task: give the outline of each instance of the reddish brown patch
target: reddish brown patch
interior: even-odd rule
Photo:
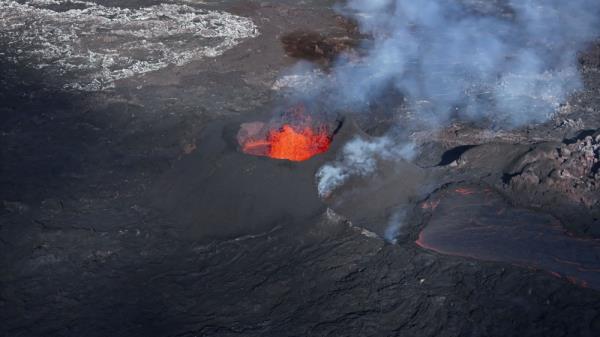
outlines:
[[[559,273],[552,271],[548,272],[553,276],[557,277],[558,278],[562,278],[562,277]]]
[[[191,142],[193,143],[188,143],[183,145],[183,150],[184,154],[188,155],[195,151],[197,147],[195,143],[196,142]]]
[[[426,201],[422,203],[421,208],[425,210],[435,210],[438,206],[440,202],[440,200],[432,200],[430,201]]]
[[[476,192],[472,189],[468,188],[458,188],[454,190],[456,191],[455,192],[464,196],[471,195],[475,193]]]

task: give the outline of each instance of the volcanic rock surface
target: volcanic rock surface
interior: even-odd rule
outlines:
[[[0,336],[542,336],[597,336],[600,329],[600,292],[541,270],[544,266],[513,264],[514,260],[464,256],[424,249],[415,244],[421,231],[445,230],[446,216],[458,214],[457,199],[448,200],[448,212],[431,215],[421,207],[455,183],[493,186],[508,214],[535,213],[537,219],[555,219],[577,240],[597,236],[598,194],[598,131],[600,127],[600,70],[598,45],[582,52],[580,64],[586,87],[570,99],[550,122],[514,130],[459,123],[440,130],[409,130],[419,153],[412,163],[384,163],[373,185],[367,177],[355,177],[328,198],[320,199],[315,174],[323,164],[335,161],[346,143],[356,137],[378,137],[391,123],[411,118],[401,102],[385,112],[375,127],[367,119],[344,123],[328,152],[298,163],[242,154],[236,139],[241,123],[269,120],[274,103],[282,96],[283,76],[302,54],[287,56],[280,37],[291,32],[314,32],[319,38],[348,36],[348,27],[332,9],[334,1],[20,0],[0,3],[0,323]],[[395,245],[384,239],[386,226],[381,223],[399,207],[405,210],[401,235],[394,235]],[[494,1],[468,1],[483,8]],[[399,167],[408,173],[402,178],[393,174]],[[365,214],[359,210],[372,199]]]
[[[496,261],[503,261],[544,270],[558,277],[563,277],[575,284],[600,290],[600,264],[597,258],[600,253],[600,240],[578,238],[568,234],[559,221],[547,214],[509,206],[498,193],[488,186],[459,185],[447,186],[437,193],[433,194],[421,207],[427,214],[427,225],[419,235],[417,245],[443,253]]]
[[[600,176],[599,172],[600,144],[600,135],[596,133],[584,138],[552,147],[548,146],[540,146],[532,149],[520,157],[505,173],[506,188],[510,190],[509,194],[514,196],[515,203],[525,204],[541,208],[560,217],[565,226],[581,233],[586,233],[595,237],[600,237]]]

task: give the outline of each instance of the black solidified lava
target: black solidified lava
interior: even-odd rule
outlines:
[[[600,290],[600,262],[597,258],[600,253],[600,240],[579,238],[569,235],[558,220],[549,215],[528,210],[510,207],[491,187],[470,185],[452,185],[433,195],[422,206],[426,211],[431,213],[424,228],[419,235],[417,242],[419,246],[441,253],[494,261],[501,261],[544,270],[560,278],[565,278],[575,284]]]
[[[442,157],[440,161],[437,165],[439,166],[443,166],[448,165],[455,161],[459,159],[462,154],[468,150],[474,147],[474,145],[463,145],[451,149],[443,153]]]
[[[218,122],[209,124],[197,141],[199,145],[195,153],[176,163],[170,171],[162,177],[151,194],[151,203],[166,213],[173,215],[177,222],[188,230],[190,238],[205,240],[215,238],[226,238],[266,231],[278,226],[301,226],[306,220],[317,216],[323,212],[324,208],[315,191],[313,180],[315,171],[325,160],[322,155],[302,162],[295,162],[250,156],[238,151],[238,145],[235,140],[239,125],[235,120],[228,122]]]
[[[600,148],[599,47],[582,56],[586,87],[572,102],[569,122],[553,121],[527,129],[496,134],[467,127],[459,131],[417,130],[411,135],[429,164],[426,169],[406,160],[380,160],[377,173],[354,176],[329,196],[319,197],[315,175],[326,163],[341,163],[345,145],[357,137],[371,141],[388,132],[401,112],[403,121],[413,118],[402,107],[403,96],[397,93],[371,105],[377,120],[356,113],[337,124],[330,150],[301,163],[247,155],[240,151],[236,136],[242,123],[269,120],[274,103],[289,98],[275,85],[298,56],[331,65],[335,56],[359,45],[355,24],[339,21],[332,1],[168,1],[158,0],[20,1],[0,1],[0,68],[0,337],[18,337],[375,336],[457,337],[468,336],[598,336],[600,331],[600,264],[598,214],[598,160]],[[224,12],[251,19],[259,33],[244,39],[206,38],[205,44],[227,49],[221,54],[181,38],[178,32],[187,25],[170,27],[178,33],[149,42],[137,37],[147,17],[155,14],[157,27],[175,18],[157,14],[164,10],[189,17],[193,11],[209,33],[235,31],[249,21],[234,21]],[[186,52],[173,64],[151,71],[143,65],[160,66],[173,55],[161,45],[207,51],[201,58],[185,62]],[[391,218],[400,209],[404,211],[396,223],[400,236],[386,237]],[[97,85],[84,88],[67,86],[78,79]],[[116,78],[110,83],[95,83],[96,79],[108,74]],[[118,54],[117,42],[126,42],[128,54]],[[92,48],[87,58],[69,57]]]

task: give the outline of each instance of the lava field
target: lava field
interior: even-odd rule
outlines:
[[[417,337],[600,336],[600,5],[594,1],[438,0],[423,2],[404,0],[259,1],[255,0],[0,0],[0,337],[297,336],[413,336]]]

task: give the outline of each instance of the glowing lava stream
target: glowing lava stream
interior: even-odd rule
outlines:
[[[331,140],[327,133],[324,129],[317,132],[313,131],[310,127],[304,127],[299,130],[288,124],[284,124],[282,127],[276,130],[270,130],[266,138],[262,140],[247,140],[243,145],[243,152],[252,154],[252,149],[260,147],[267,147],[266,156],[277,159],[286,159],[292,161],[304,161],[318,154],[326,152],[329,148]]]

